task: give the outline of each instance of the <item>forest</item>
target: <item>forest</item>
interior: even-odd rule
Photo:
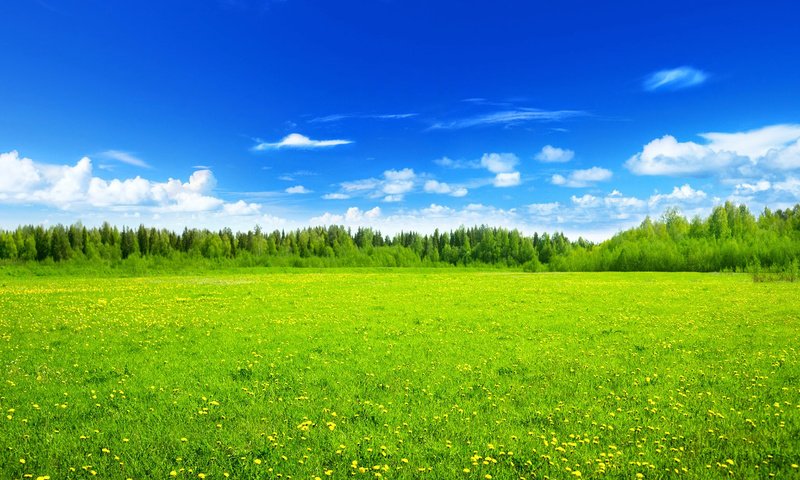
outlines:
[[[765,210],[755,217],[746,206],[727,202],[714,208],[708,217],[687,219],[676,209],[668,209],[659,219],[646,218],[639,226],[620,232],[602,243],[593,243],[581,238],[571,240],[561,233],[524,235],[518,231],[484,226],[462,227],[453,231],[428,234],[401,232],[391,237],[369,228],[348,229],[341,226],[312,227],[291,231],[263,231],[258,227],[246,232],[185,229],[181,232],[145,227],[120,229],[107,223],[95,228],[88,228],[79,223],[68,226],[22,226],[10,231],[0,230],[0,264],[88,264],[112,266],[130,263],[166,267],[194,262],[223,266],[350,267],[422,267],[466,266],[508,268],[521,268],[526,271],[712,271],[797,272],[800,255],[800,204],[783,210]]]

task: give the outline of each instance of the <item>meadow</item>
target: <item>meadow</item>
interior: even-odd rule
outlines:
[[[800,287],[795,283],[755,283],[747,275],[678,273],[593,273],[537,274],[445,270],[375,271],[342,270],[113,278],[3,276],[0,280],[0,478],[295,478],[468,478],[473,479],[592,478],[800,478]]]

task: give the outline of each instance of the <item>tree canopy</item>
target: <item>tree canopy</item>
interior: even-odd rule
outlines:
[[[179,233],[165,229],[116,227],[106,223],[98,227],[88,228],[79,223],[69,226],[22,226],[10,231],[0,230],[0,259],[6,262],[124,262],[144,258],[162,259],[166,262],[179,259],[209,259],[241,265],[316,266],[456,266],[479,265],[503,267],[521,267],[529,271],[697,271],[743,270],[752,264],[762,268],[782,268],[797,264],[800,254],[800,204],[790,209],[772,211],[767,208],[756,218],[746,206],[727,202],[714,208],[707,218],[686,219],[675,209],[669,209],[658,219],[647,218],[637,227],[623,231],[606,241],[596,244],[581,238],[570,240],[562,233],[524,235],[517,230],[478,226],[428,234],[401,232],[391,237],[371,228],[348,229],[342,226],[312,227],[295,230],[265,232],[258,227],[246,232],[234,232],[230,230],[185,229]]]

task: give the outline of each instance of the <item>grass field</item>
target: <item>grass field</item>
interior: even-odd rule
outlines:
[[[136,278],[5,278],[0,281],[0,478],[105,478],[445,478],[664,478],[678,474],[693,478],[800,478],[800,286],[788,283],[755,284],[744,275],[684,274],[529,274],[443,271],[333,272]]]

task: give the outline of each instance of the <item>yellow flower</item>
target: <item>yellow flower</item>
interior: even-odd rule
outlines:
[[[168,474],[172,477],[176,477],[177,476],[177,472],[174,470],[173,470]]]
[[[254,458],[254,463],[258,465],[260,465],[262,463],[261,459],[257,458],[255,460]]]

